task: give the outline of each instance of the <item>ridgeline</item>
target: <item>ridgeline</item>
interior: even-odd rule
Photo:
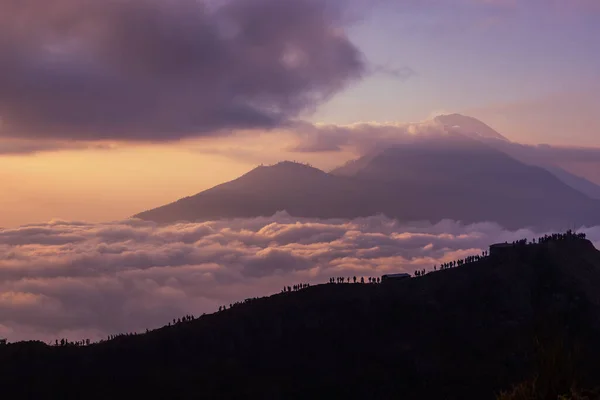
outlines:
[[[299,398],[416,399],[491,399],[523,382],[535,382],[536,400],[568,393],[573,386],[591,388],[600,386],[600,252],[581,236],[568,234],[543,239],[540,243],[519,242],[493,249],[490,255],[418,277],[376,284],[324,284],[253,300],[214,314],[194,318],[143,334],[122,337],[86,346],[50,346],[36,341],[0,345],[0,385],[9,398],[80,399],[171,399],[228,398],[292,399]]]

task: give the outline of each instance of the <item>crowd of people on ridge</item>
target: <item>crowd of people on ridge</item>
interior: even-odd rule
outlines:
[[[258,299],[258,297],[255,297],[251,298],[246,298],[245,300],[232,303],[229,304],[229,308],[228,309],[227,305],[221,306],[219,308],[219,312],[239,306],[243,304],[247,304]]]
[[[585,233],[578,233],[571,231],[573,230],[569,230],[563,234],[559,234],[545,235],[538,238],[537,243],[541,244],[547,243],[555,241],[560,241],[572,239],[582,240],[586,240],[587,236]],[[532,244],[537,242],[534,238]]]
[[[301,284],[297,284],[290,286],[284,286],[281,292],[282,293],[290,292],[294,291],[298,291],[310,287],[310,284],[308,283],[299,283]]]
[[[352,283],[359,283],[364,284],[365,282],[365,278],[361,276],[359,280],[356,276],[351,277],[353,278],[347,277],[348,278],[340,277],[335,277],[329,278],[329,283],[332,284],[336,284],[351,283],[351,279],[352,279]],[[381,282],[381,278],[377,277],[368,277],[368,283],[372,284],[375,283],[379,283]]]
[[[570,240],[585,240],[587,236],[585,233],[576,233],[569,229],[566,233],[560,234],[553,234],[549,235],[547,234],[536,239],[536,237],[529,242],[527,238],[514,241],[511,243],[513,247],[519,247],[538,244],[544,244],[557,241]],[[441,264],[439,270],[435,264],[432,272],[462,266],[471,263],[478,262],[488,257],[489,257],[489,251],[483,251],[481,255],[469,256],[463,259],[456,260]],[[425,269],[421,270],[415,271],[415,277],[425,276],[428,273]]]

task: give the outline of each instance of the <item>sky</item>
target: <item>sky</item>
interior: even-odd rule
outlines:
[[[49,0],[42,9],[37,0],[12,1],[0,0],[0,209],[0,226],[8,227],[48,221],[54,218],[99,222],[121,219],[234,178],[259,164],[293,158],[327,170],[358,155],[353,149],[330,152],[293,151],[295,144],[320,125],[341,126],[358,123],[393,124],[423,121],[442,113],[458,112],[481,119],[511,140],[529,144],[545,143],[560,146],[600,147],[600,51],[600,6],[596,0],[412,0],[401,1],[321,0],[241,0],[201,2],[194,0],[145,0],[102,2],[91,0]],[[374,134],[365,128],[364,137]]]

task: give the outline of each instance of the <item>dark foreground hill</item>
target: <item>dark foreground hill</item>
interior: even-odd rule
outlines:
[[[378,284],[327,284],[256,300],[224,311],[141,335],[124,337],[84,347],[58,347],[35,343],[20,343],[0,346],[0,386],[8,398],[81,399],[178,399],[227,398],[287,399],[302,398],[412,399],[494,399],[499,392],[532,377],[547,365],[560,372],[547,381],[565,391],[573,382],[590,388],[600,383],[600,290],[600,253],[587,240],[569,239],[542,244],[512,247],[500,256],[402,281]],[[540,366],[539,359],[552,360]]]

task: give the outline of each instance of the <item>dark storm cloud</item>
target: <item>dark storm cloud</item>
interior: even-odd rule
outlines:
[[[318,220],[294,218],[283,212],[269,217],[158,226],[152,223],[136,220],[102,224],[91,224],[60,221],[0,231],[0,336],[12,340],[36,338],[47,340],[63,337],[76,339],[105,337],[109,333],[132,331],[161,326],[173,318],[189,313],[197,314],[215,312],[219,306],[250,297],[268,295],[280,291],[281,287],[299,282],[324,283],[330,276],[377,276],[389,272],[410,272],[480,252],[492,243],[537,236],[529,230],[507,231],[492,223],[480,223],[466,226],[452,221],[443,221],[435,225],[424,223],[405,224],[380,216],[347,220]],[[584,229],[596,246],[600,245],[600,228]]]
[[[322,0],[234,0],[215,2],[192,0],[49,0],[43,3],[32,0],[0,0],[0,115],[2,119],[2,135],[16,137],[93,140],[104,139],[142,140],[170,140],[188,136],[213,134],[227,130],[276,127],[312,108],[363,75],[367,69],[359,51],[344,34],[341,6],[347,3]]]

